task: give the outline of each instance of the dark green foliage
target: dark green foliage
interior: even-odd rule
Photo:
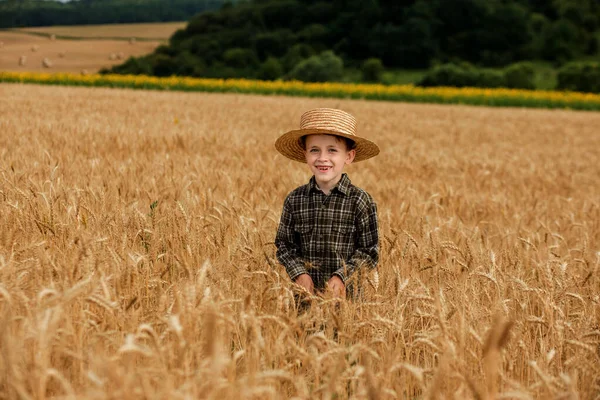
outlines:
[[[380,59],[376,58],[370,58],[363,62],[361,68],[362,80],[368,82],[377,82],[381,81],[382,75],[384,71],[384,67]]]
[[[478,86],[478,74],[475,68],[467,66],[461,66],[454,64],[445,64],[434,67],[430,70],[419,83],[419,85],[427,87],[432,86],[448,86],[457,87]]]
[[[325,38],[326,38],[329,32],[326,27],[320,24],[312,24],[307,26],[303,29],[297,34],[299,40],[310,43],[317,43],[321,42]]]
[[[105,69],[100,70],[100,73],[116,73],[121,74],[144,75],[153,75],[153,67],[151,63],[148,58],[140,57],[141,58],[129,57],[123,64],[115,66],[111,70]]]
[[[280,57],[284,55],[289,47],[290,47],[295,43],[296,39],[293,33],[288,29],[282,29],[277,31],[260,34],[255,37],[253,43],[257,53],[260,59],[265,59],[271,56]]]
[[[478,38],[475,46],[484,50],[469,61],[479,62],[488,66],[503,66],[518,60],[526,59],[528,56],[527,52],[532,41],[533,35],[530,29],[530,25],[529,21],[530,15],[527,9],[517,4],[502,4],[487,16],[486,26],[495,27],[492,29],[484,29],[478,32]]]
[[[600,48],[600,37],[598,36],[592,36],[588,44],[588,46],[586,50],[586,54],[591,55],[597,54]]]
[[[299,63],[289,74],[289,78],[307,82],[318,82],[335,81],[341,79],[343,72],[343,62],[341,58],[337,56],[331,51],[326,51],[318,55],[313,56]]]
[[[280,62],[276,58],[270,57],[260,66],[257,77],[262,80],[275,80],[283,75],[283,69]]]
[[[504,72],[484,69],[478,71],[477,82],[477,87],[493,88],[497,88],[506,86],[506,80]]]
[[[317,2],[308,6],[307,14],[307,18],[315,23],[327,23],[334,19],[336,13],[336,9],[335,5],[330,2],[325,2]]]
[[[175,59],[176,68],[171,74],[182,76],[192,76],[201,77],[203,74],[206,67],[202,59],[196,56],[188,51],[183,51],[176,56]]]
[[[225,79],[234,78],[250,77],[254,78],[254,75],[245,75],[242,73],[246,70],[241,70],[230,67],[220,62],[215,62],[209,67],[207,67],[203,76],[207,78]]]
[[[464,87],[485,87],[494,88],[501,87],[525,89],[534,89],[535,70],[532,64],[527,62],[523,62],[508,66],[503,71],[499,71],[484,69],[479,69],[467,64],[455,65],[457,64],[446,64],[438,66],[429,71],[419,83],[420,86],[441,86]]]
[[[315,53],[312,47],[306,44],[299,43],[294,45],[290,48],[282,59],[283,66],[286,71],[290,71],[298,64],[302,61],[316,54]]]
[[[547,27],[550,23],[550,21],[544,15],[536,13],[532,13],[530,19],[530,29],[534,34],[538,35],[542,33]]]
[[[373,39],[368,45],[371,51],[371,55],[381,59],[385,65],[394,66],[400,66],[408,68],[425,68],[429,66],[431,60],[435,58],[439,55],[439,42],[435,39],[433,29],[429,21],[421,18],[411,18],[404,24],[400,26],[389,24],[377,24],[374,28],[372,35]]]
[[[238,69],[253,68],[259,66],[259,61],[256,55],[252,50],[248,49],[236,48],[231,48],[233,49],[226,50],[223,55],[223,60],[227,66],[232,67]]]
[[[173,56],[162,52],[139,58],[131,57],[124,63],[115,67],[111,70],[103,69],[99,73],[112,73],[140,75],[171,76],[171,75],[188,76],[195,76],[199,77],[204,75],[206,69],[203,61],[191,53],[186,51]]]
[[[292,0],[272,0],[263,2],[257,6],[264,22],[265,26],[268,30],[273,31],[284,28],[298,30],[305,24],[302,21],[302,16],[306,14],[305,9],[298,1]]]
[[[164,45],[161,45],[157,47],[154,52],[156,54],[161,54],[170,56],[174,56],[177,53],[173,47],[168,46]]]
[[[313,59],[309,64],[307,59],[327,50],[333,51],[346,65],[356,70],[368,59],[377,58],[389,69],[425,69],[435,64],[468,62],[479,67],[501,67],[522,61],[545,59],[557,64],[587,55],[597,55],[599,50],[600,4],[597,0],[497,0],[261,0],[245,1],[239,0],[236,4],[194,16],[186,28],[175,33],[170,40],[170,52],[161,49],[155,53],[173,57],[185,50],[203,61],[206,76],[256,77],[268,58],[276,58],[285,75],[319,64]],[[458,85],[479,85],[482,81],[491,86],[514,85],[504,81],[504,74],[482,69],[454,69],[450,67],[431,73],[446,77]]]
[[[218,59],[223,53],[223,47],[219,41],[207,39],[202,41],[196,40],[192,40],[186,41],[187,46],[182,46],[181,48],[189,51],[194,54],[198,57],[204,60],[211,60]]]
[[[560,69],[558,73],[558,89],[575,91],[600,93],[600,63],[596,62],[577,62],[567,64]]]
[[[578,52],[581,45],[578,39],[577,27],[571,22],[565,19],[561,19],[549,25],[542,34],[543,46],[541,50],[541,56],[545,59],[551,61],[556,61],[560,63],[573,59]]]
[[[523,62],[515,64],[509,66],[504,70],[504,74],[507,87],[511,88],[530,89],[535,89],[535,69],[532,63],[526,62]]]
[[[153,75],[160,76],[168,76],[172,75],[177,68],[176,62],[174,58],[164,54],[156,54],[152,56]]]

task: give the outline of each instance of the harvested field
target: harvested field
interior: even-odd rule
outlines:
[[[128,24],[83,25],[42,27],[31,27],[18,29],[18,31],[49,35],[64,36],[78,38],[122,38],[127,40],[133,37],[140,39],[167,40],[176,30],[184,28],[188,22],[169,22],[167,23],[150,23]]]
[[[273,398],[523,398],[564,398],[597,399],[600,387],[600,113],[433,105],[222,94],[178,93],[0,84],[0,341],[1,345],[0,388],[3,398]],[[308,312],[299,314],[294,308],[293,290],[282,268],[275,265],[273,239],[285,194],[309,179],[307,167],[280,157],[272,145],[280,133],[297,127],[302,111],[320,106],[343,108],[358,117],[360,133],[381,145],[380,157],[348,167],[349,177],[377,200],[380,221],[381,257],[378,286],[370,276],[362,303],[317,298]]]
[[[89,73],[94,73],[104,67],[108,67],[122,63],[130,56],[141,56],[152,52],[162,42],[156,41],[138,41],[132,44],[123,40],[64,40],[60,39],[52,40],[44,37],[7,31],[0,31],[0,41],[4,44],[0,51],[0,71],[33,71],[70,72],[79,73],[85,70]],[[52,68],[46,68],[41,64],[45,57],[52,61]],[[19,61],[22,56],[26,57],[24,65],[20,65]]]

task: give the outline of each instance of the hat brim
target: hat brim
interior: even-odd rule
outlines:
[[[362,161],[378,155],[380,151],[378,146],[373,142],[367,139],[353,135],[345,134],[336,131],[324,129],[299,129],[290,131],[279,137],[275,143],[276,149],[284,156],[292,160],[305,163],[306,162],[305,151],[301,144],[300,138],[304,136],[324,134],[347,138],[357,143],[355,149],[356,153],[354,162]]]

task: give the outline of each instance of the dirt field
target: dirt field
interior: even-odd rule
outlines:
[[[122,63],[130,56],[138,56],[150,53],[159,45],[168,39],[170,35],[185,23],[171,23],[167,24],[136,24],[58,27],[26,28],[32,31],[52,34],[78,37],[111,38],[118,38],[114,40],[98,39],[70,40],[57,38],[53,40],[40,36],[7,31],[0,31],[0,71],[34,71],[57,72],[71,72],[80,73],[83,69],[90,73],[96,72],[102,68]],[[164,38],[161,40],[137,40],[132,44],[128,42],[131,37],[146,38]],[[42,63],[45,58],[49,59],[52,64],[51,68],[44,67]],[[20,65],[20,57],[25,57],[24,65]]]
[[[432,105],[215,94],[154,92],[0,84],[0,350],[0,393],[6,398],[289,398],[385,399],[446,398],[562,398],[597,399],[600,394],[600,113]],[[308,180],[308,167],[280,157],[272,144],[281,133],[297,127],[302,111],[321,106],[343,108],[358,117],[360,133],[378,143],[383,151],[378,157],[347,168],[352,182],[370,192],[379,206],[381,257],[378,283],[369,275],[363,302],[317,299],[303,315],[294,309],[293,290],[282,268],[275,263],[273,240],[285,194]]]
[[[121,38],[128,39],[132,37],[141,38],[146,38],[160,40],[166,40],[177,30],[185,27],[188,22],[171,22],[169,23],[150,23],[128,24],[87,25],[72,26],[34,27],[18,29],[24,32],[32,32],[48,34],[54,34],[58,36],[66,36],[84,38],[97,38],[101,37],[114,38]]]

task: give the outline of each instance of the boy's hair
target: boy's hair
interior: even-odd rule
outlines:
[[[328,136],[332,136],[337,140],[335,141],[344,142],[345,144],[347,152],[356,148],[356,144],[355,141],[345,137],[334,135],[330,135]],[[306,140],[309,135],[305,135],[305,136],[300,137],[300,142],[301,144],[303,149],[306,150]]]

